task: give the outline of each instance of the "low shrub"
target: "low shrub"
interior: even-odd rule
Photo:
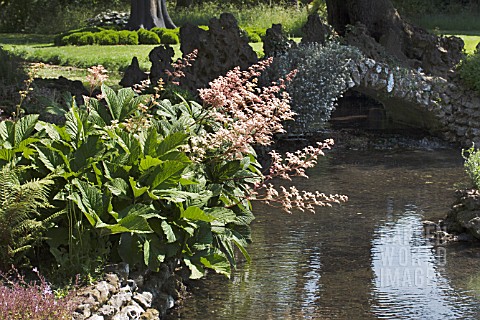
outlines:
[[[162,44],[177,44],[180,42],[179,37],[179,28],[173,29],[155,27],[150,30],[158,35]]]
[[[468,56],[463,60],[459,66],[458,71],[461,78],[465,84],[467,86],[471,89],[480,92],[480,52],[476,52],[473,54]]]
[[[160,37],[161,43],[164,44],[169,44],[171,45],[180,43],[179,36],[178,34],[172,31],[165,31]]]
[[[79,38],[84,34],[89,32],[92,33],[96,33],[106,29],[94,27],[87,27],[85,28],[71,30],[67,32],[59,34],[54,38],[54,43],[56,46],[73,45],[77,45],[78,41]],[[74,36],[71,38],[69,37],[75,34],[81,34],[79,35]],[[74,41],[77,43],[72,43],[72,41]]]
[[[169,29],[165,28],[155,27],[149,30],[155,33],[160,37],[158,38],[161,38],[162,34]]]
[[[161,43],[160,38],[156,33],[145,29],[140,29],[137,31],[139,40],[139,44],[159,44]]]
[[[96,39],[94,34],[91,32],[85,32],[79,39],[78,38],[77,45],[83,46],[84,45],[91,45],[95,44]]]
[[[473,146],[466,150],[462,150],[462,156],[465,160],[464,165],[465,169],[471,180],[473,184],[476,189],[480,189],[480,150],[475,148],[475,146]]]
[[[76,32],[78,33],[73,33],[62,38],[62,43],[64,43],[66,45],[77,45],[79,44],[79,40],[82,36],[86,34],[86,32]]]
[[[95,43],[99,44],[100,45],[118,45],[119,43],[119,34],[117,31],[111,30],[105,30],[98,33],[95,33]]]
[[[139,43],[139,38],[138,33],[134,31],[123,30],[118,32],[119,38],[119,43],[117,44],[124,45],[138,45]]]

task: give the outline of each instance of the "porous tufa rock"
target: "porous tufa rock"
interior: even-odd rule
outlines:
[[[234,16],[228,13],[222,13],[219,19],[213,17],[208,24],[210,30],[206,31],[192,25],[187,24],[180,28],[181,48],[184,57],[188,54],[192,53],[194,49],[198,50],[196,59],[190,63],[191,65],[183,70],[185,77],[180,80],[181,86],[195,93],[197,89],[207,87],[209,83],[220,75],[224,75],[230,70],[238,66],[242,69],[245,70],[258,61],[257,55],[249,44],[248,39],[241,31]]]

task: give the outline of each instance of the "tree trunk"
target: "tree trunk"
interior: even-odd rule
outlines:
[[[429,73],[440,75],[450,72],[462,57],[463,41],[457,37],[440,38],[419,27],[410,24],[402,19],[390,0],[326,0],[329,24],[341,35],[346,37],[348,42],[349,32],[347,25],[358,27],[363,31],[350,36],[350,40],[360,47],[362,42],[359,37],[364,36],[374,40],[361,48],[367,51],[378,53],[378,48],[395,57],[400,61],[412,67],[420,67]],[[372,50],[372,43],[378,47]],[[378,55],[372,58],[376,59]]]
[[[156,27],[167,28],[172,29],[176,28],[167,11],[166,0],[131,0],[131,15],[127,27],[131,30],[137,30],[141,28],[148,29]]]

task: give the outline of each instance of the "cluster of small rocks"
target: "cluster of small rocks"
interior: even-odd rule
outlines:
[[[159,319],[166,314],[167,310],[173,307],[175,303],[185,289],[179,276],[172,272],[170,267],[165,264],[161,267],[159,272],[153,273],[136,273],[130,274],[128,264],[122,263],[121,264],[110,266],[103,280],[98,282],[91,286],[78,290],[73,301],[77,307],[73,315],[73,320],[117,320],[140,319],[144,320],[155,319]]]
[[[455,234],[448,232],[443,219],[436,222],[426,220],[422,221],[423,227],[423,233],[426,238],[437,245],[441,245],[446,243],[460,241],[467,241],[472,239],[466,233],[459,234]]]
[[[456,190],[456,200],[446,218],[444,222],[446,227],[447,231],[457,234],[468,234],[479,240],[480,240],[480,191],[475,189],[468,189],[464,190]]]
[[[115,26],[121,28],[125,28],[129,20],[130,14],[126,12],[122,12],[112,11],[108,10],[107,12],[101,13],[97,15],[93,18],[88,19],[87,22],[88,26],[94,27]]]

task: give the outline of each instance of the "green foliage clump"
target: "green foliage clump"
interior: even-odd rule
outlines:
[[[179,28],[173,29],[155,27],[150,30],[158,35],[162,44],[177,44],[180,42],[179,37]]]
[[[162,44],[169,44],[171,45],[180,43],[179,35],[177,33],[173,32],[167,32],[169,31],[165,32],[164,32],[160,38]]]
[[[96,40],[96,39],[95,35],[91,32],[85,32],[78,38],[77,45],[83,46],[84,45],[91,45],[95,44]]]
[[[95,33],[100,32],[105,29],[94,27],[88,27],[86,28],[76,29],[68,31],[69,32],[61,33],[59,34],[54,37],[54,43],[56,46],[73,45],[77,45],[80,37],[87,33]]]
[[[458,69],[459,74],[464,83],[471,89],[480,92],[480,52],[475,52],[475,53],[466,57],[461,63]]]
[[[139,43],[139,38],[138,33],[134,31],[123,30],[118,32],[119,38],[119,43],[117,44],[124,45],[138,45]]]
[[[159,37],[160,39],[164,32],[165,32],[169,29],[166,28],[155,27],[151,29],[150,30],[150,31],[156,33]]]
[[[95,43],[99,44],[100,45],[118,45],[119,43],[119,35],[117,31],[113,30],[104,30],[102,31],[94,34],[95,36]]]
[[[82,36],[86,34],[86,32],[76,32],[63,37],[62,38],[62,43],[66,45],[77,45],[79,44],[79,40]]]
[[[65,125],[55,125],[39,121],[37,116],[26,116],[16,122],[8,120],[0,123],[0,166],[25,164],[26,175],[44,178],[51,177],[55,183],[50,186],[51,208],[38,212],[38,221],[49,221],[48,229],[45,233],[49,250],[57,262],[72,272],[78,272],[80,267],[91,264],[100,257],[119,258],[134,267],[143,266],[155,271],[163,261],[177,260],[190,270],[192,279],[202,277],[207,268],[228,276],[235,263],[234,247],[238,247],[248,258],[245,247],[250,238],[249,224],[254,219],[249,201],[241,195],[245,192],[243,179],[250,179],[259,174],[258,165],[253,155],[240,160],[212,156],[204,161],[195,160],[187,150],[191,139],[204,136],[211,126],[202,106],[194,102],[174,104],[167,100],[152,102],[151,96],[137,95],[129,88],[116,92],[103,85],[104,102],[91,97],[87,107],[77,107],[72,100],[70,110],[64,112]],[[16,195],[9,190],[8,195]]]
[[[480,150],[476,149],[473,145],[472,147],[466,150],[462,150],[462,156],[465,160],[464,165],[465,169],[471,180],[475,188],[480,190]]]
[[[160,38],[155,32],[148,30],[144,29],[140,29],[136,32],[138,33],[139,43],[142,44],[160,44],[161,42]]]
[[[263,41],[263,40],[266,35],[266,28],[252,27],[246,27],[242,29],[246,32],[249,39],[249,42],[259,42]],[[257,40],[258,38],[258,41],[251,41],[252,38],[252,40]]]
[[[23,259],[25,255],[34,245],[38,245],[42,239],[42,234],[46,229],[48,221],[38,221],[39,209],[50,207],[48,196],[48,191],[54,180],[47,178],[39,180],[34,179],[23,183],[20,179],[21,168],[13,168],[10,166],[4,166],[0,171],[0,201],[2,205],[0,208],[0,270],[6,271],[14,264],[24,263]],[[32,116],[28,116],[15,123],[12,131],[19,132],[24,124],[33,120]],[[6,121],[0,124],[0,129],[5,129]]]

